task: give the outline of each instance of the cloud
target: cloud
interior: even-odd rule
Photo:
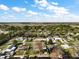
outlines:
[[[41,9],[42,11],[44,8],[45,12],[46,10],[53,13],[57,15],[62,15],[69,14],[69,10],[63,7],[57,6],[59,4],[56,2],[52,2],[52,4],[51,4],[46,0],[35,0],[35,1],[37,8]]]
[[[60,5],[56,2],[52,2],[53,5]]]
[[[46,17],[50,17],[50,15],[46,14],[42,14],[42,16]]]
[[[30,10],[28,11],[27,12],[28,16],[31,16],[39,14],[36,12],[34,12]]]
[[[58,5],[60,4],[56,2],[50,2],[49,4],[48,0],[34,0],[35,2],[36,3],[31,6],[38,9],[42,9],[38,11],[40,11],[41,12],[36,12],[31,9],[32,10],[26,10],[26,8],[16,7],[18,6],[14,7],[8,7],[5,5],[1,4],[0,6],[0,10],[6,10],[4,11],[8,10],[13,11],[15,12],[11,12],[9,13],[10,12],[6,12],[2,15],[1,13],[0,17],[0,20],[3,21],[16,21],[20,22],[18,21],[29,22],[77,22],[78,21],[79,23],[79,15],[72,14],[70,11],[71,10],[64,7]],[[27,4],[27,1],[24,2]],[[18,13],[20,14],[17,14]]]
[[[43,7],[46,7],[48,4],[49,3],[45,0],[35,0],[36,5]]]
[[[59,5],[57,2],[54,2],[50,3],[46,0],[35,0],[35,7],[36,5],[38,9],[41,9],[41,11],[45,11],[44,10],[50,13],[49,15],[47,14],[42,14],[38,17],[39,21],[43,21],[47,22],[45,21],[54,22],[72,22],[70,21],[75,22],[78,21],[79,17],[79,16],[76,15],[71,13],[70,10],[64,7],[60,6]],[[42,19],[44,20],[41,20]],[[75,20],[76,20],[77,21],[75,21]]]
[[[63,7],[53,6],[54,5],[50,5],[47,7],[47,11],[48,10],[55,13],[57,15],[65,15],[69,14],[69,13],[68,9],[67,9]]]
[[[0,10],[9,11],[7,10],[12,11],[14,11],[19,13],[20,12],[25,12],[26,10],[26,8],[14,7],[9,7],[3,4],[0,5]]]
[[[4,10],[5,11],[9,10],[9,7],[5,6],[7,5],[1,4],[0,6],[0,10]]]
[[[5,22],[6,21],[7,22],[16,20],[17,18],[15,15],[4,12],[1,16],[0,14],[0,20],[4,21]]]
[[[16,7],[12,7],[12,10],[19,13],[19,12],[23,12],[26,11],[26,8],[22,8]]]

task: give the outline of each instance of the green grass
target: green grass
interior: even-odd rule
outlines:
[[[17,53],[14,55],[24,55],[24,51],[23,50],[19,50],[15,52]]]

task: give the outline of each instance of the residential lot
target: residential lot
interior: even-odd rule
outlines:
[[[41,25],[35,24],[37,25],[22,25],[24,26],[20,25],[22,26],[16,25],[17,26],[13,25],[8,25],[6,24],[6,27],[2,27],[5,26],[5,25],[0,25],[1,30],[0,31],[1,31],[0,34],[0,58],[6,59],[4,58],[7,58],[8,59],[12,57],[17,57],[24,58],[25,56],[29,58],[34,57],[32,58],[43,57],[50,57],[51,59],[56,58],[72,58],[70,59],[74,58],[79,57],[79,45],[78,47],[79,43],[79,29],[78,25],[76,26],[77,25],[63,24],[50,24],[46,25],[48,24],[44,25],[46,24],[43,25],[39,24]]]

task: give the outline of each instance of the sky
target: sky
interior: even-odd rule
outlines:
[[[0,0],[0,22],[79,22],[79,0]]]

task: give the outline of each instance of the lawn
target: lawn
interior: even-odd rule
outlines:
[[[17,50],[15,55],[24,55],[24,50]]]

